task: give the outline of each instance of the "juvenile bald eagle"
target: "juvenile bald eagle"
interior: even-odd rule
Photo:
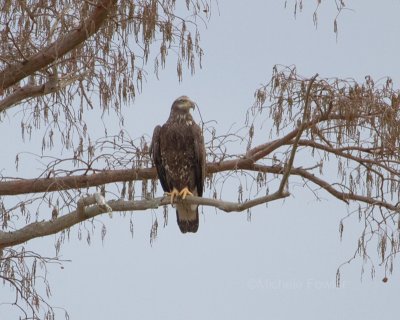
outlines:
[[[205,172],[205,148],[202,133],[200,128],[194,121],[190,113],[190,108],[194,109],[195,105],[187,96],[181,96],[173,102],[168,120],[163,126],[157,126],[154,130],[150,151],[150,154],[156,167],[159,179],[163,189],[167,194],[171,196],[171,203],[176,196],[184,199],[188,195],[202,196]],[[199,223],[198,205],[191,205],[180,202],[176,204],[177,223],[182,233],[191,232],[197,232]]]

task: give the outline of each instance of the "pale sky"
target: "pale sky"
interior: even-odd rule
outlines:
[[[397,307],[400,294],[398,262],[388,282],[382,283],[382,269],[378,269],[376,278],[371,280],[368,267],[361,282],[361,263],[359,259],[342,269],[342,288],[335,288],[336,268],[351,256],[355,249],[361,227],[354,218],[346,222],[343,240],[339,238],[339,221],[349,212],[347,207],[326,193],[319,202],[306,189],[292,188],[290,198],[252,209],[252,222],[247,221],[246,213],[224,213],[211,208],[203,209],[198,234],[182,235],[176,223],[175,210],[170,210],[168,227],[160,226],[157,240],[150,246],[149,236],[154,214],[162,223],[162,210],[134,213],[134,237],[129,233],[129,219],[115,212],[113,220],[106,215],[96,220],[106,223],[107,231],[105,242],[100,241],[101,224],[97,223],[91,245],[76,239],[77,229],[72,228],[71,239],[62,246],[62,258],[73,261],[64,263],[64,269],[54,265],[47,270],[52,287],[52,305],[67,309],[72,320],[89,319],[267,319],[271,320],[296,319],[391,319],[398,315]],[[316,30],[311,17],[317,1],[304,1],[305,10],[294,19],[292,2],[288,0],[288,8],[284,10],[283,1],[252,0],[246,2],[219,0],[219,11],[215,5],[211,20],[201,37],[204,50],[203,67],[192,77],[186,72],[183,83],[178,83],[173,62],[160,75],[160,80],[149,74],[142,93],[125,113],[126,127],[132,137],[151,136],[154,127],[167,119],[172,101],[184,93],[197,102],[204,120],[217,120],[216,128],[222,134],[235,122],[238,129],[244,125],[244,115],[253,102],[253,94],[260,84],[269,82],[274,64],[296,65],[300,75],[310,77],[317,73],[322,77],[352,77],[361,82],[367,74],[377,78],[391,75],[396,86],[400,86],[399,31],[400,1],[347,1],[352,10],[343,11],[339,19],[339,36],[337,40],[333,30],[334,9],[324,0],[319,15],[319,25]],[[16,130],[15,140],[5,142],[11,152],[0,161],[0,168],[13,169],[15,154],[21,147],[19,123],[12,123],[14,111],[10,111],[9,125],[0,125],[0,134],[4,137],[9,130]],[[55,255],[53,236],[31,242],[30,248],[47,256]],[[237,200],[237,191],[228,186],[223,189],[222,198],[231,201]],[[22,145],[27,150],[40,150],[41,136],[29,144]],[[93,122],[92,136],[101,137],[105,132]],[[0,302],[9,292],[0,286]],[[233,152],[245,151],[245,146],[238,145]],[[0,314],[0,319],[10,319],[11,314]],[[109,131],[119,129],[109,122]]]

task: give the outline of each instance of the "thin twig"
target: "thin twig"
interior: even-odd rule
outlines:
[[[288,162],[285,165],[283,175],[278,191],[282,193],[288,181],[291,169],[292,169],[295,156],[300,138],[303,132],[306,128],[308,124],[307,119],[309,113],[310,97],[311,89],[314,82],[318,76],[317,73],[309,82],[307,89],[306,94],[304,105],[303,119],[298,129],[297,134],[293,143],[292,148]]]

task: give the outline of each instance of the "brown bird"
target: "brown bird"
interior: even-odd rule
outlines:
[[[177,197],[184,199],[188,195],[202,196],[204,182],[206,162],[206,156],[203,136],[201,129],[194,121],[189,109],[194,109],[195,103],[186,96],[181,96],[173,102],[168,120],[164,125],[155,127],[150,150],[150,154],[156,167],[159,179],[163,189],[167,194],[171,196],[171,203]],[[177,223],[182,233],[191,232],[197,232],[199,223],[198,205],[192,205],[182,202],[176,204]]]

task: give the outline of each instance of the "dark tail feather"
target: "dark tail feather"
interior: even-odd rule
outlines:
[[[181,232],[184,233],[190,232],[195,233],[198,231],[199,221],[198,207],[194,210],[187,206],[182,206],[176,205],[177,222]]]

